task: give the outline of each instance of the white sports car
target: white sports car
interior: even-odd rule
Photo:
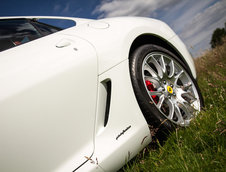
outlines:
[[[172,130],[176,126],[187,126],[203,105],[202,97],[195,79],[196,73],[193,61],[185,46],[174,32],[164,23],[155,19],[135,17],[124,17],[95,20],[59,17],[0,17],[0,24],[0,153],[0,171],[7,172],[48,172],[53,171],[66,172],[79,171],[83,172],[92,171],[116,171],[152,141],[149,126],[162,129],[160,131]],[[75,26],[65,29],[41,22],[40,19],[69,20],[76,22]]]

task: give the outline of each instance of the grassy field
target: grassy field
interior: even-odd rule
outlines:
[[[196,59],[195,61],[198,77],[198,81],[205,103],[205,107],[198,117],[192,121],[191,125],[187,128],[181,128],[172,133],[163,146],[159,144],[159,148],[153,148],[152,145],[145,149],[133,160],[123,167],[122,171],[126,172],[173,171],[201,171],[205,172],[220,171],[226,171],[226,100],[226,42],[225,44],[205,53],[202,57]]]

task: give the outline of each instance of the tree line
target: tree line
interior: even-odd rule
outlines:
[[[216,46],[224,44],[223,43],[223,39],[226,35],[226,28],[221,28],[216,28],[213,33],[212,36],[210,44],[211,44],[211,48],[215,48]],[[226,27],[226,23],[225,22],[225,27]]]

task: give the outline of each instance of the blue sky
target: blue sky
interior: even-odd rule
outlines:
[[[32,15],[45,16],[61,16],[76,17],[97,19],[99,18],[121,16],[139,16],[150,17],[162,20],[168,24],[180,37],[185,43],[189,50],[194,56],[198,56],[202,52],[210,47],[209,43],[211,39],[212,32],[218,27],[223,28],[226,21],[226,0],[35,0],[1,0],[0,9],[0,16],[28,16]]]

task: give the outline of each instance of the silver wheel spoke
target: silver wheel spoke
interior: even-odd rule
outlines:
[[[165,97],[166,96],[162,95],[159,97],[159,101],[156,106],[157,106],[160,110],[165,99]]]
[[[175,72],[175,68],[173,60],[172,59],[169,65],[170,69],[170,73],[169,73],[168,77],[171,78],[173,77]]]
[[[192,86],[192,83],[190,82],[186,83],[183,85],[183,90],[186,91]]]
[[[144,66],[144,70],[148,71],[151,75],[152,77],[157,78],[158,78],[158,74],[153,70],[147,62],[145,62]]]
[[[156,68],[158,72],[158,75],[161,79],[163,76],[163,71],[161,66],[153,56],[152,57],[150,62],[152,62]]]
[[[197,110],[193,107],[191,103],[185,102],[184,105],[185,106],[187,110],[187,115],[188,113],[189,117],[193,117],[195,113]]]
[[[191,104],[197,100],[197,98],[195,98],[195,97],[192,93],[188,92],[182,94],[183,99],[189,103],[190,104]]]
[[[164,60],[163,55],[161,55],[160,60],[161,67],[164,74],[166,71],[166,65]]]
[[[181,113],[180,109],[176,103],[175,106],[175,113],[178,119],[179,124],[180,123],[183,123],[184,121],[184,120]]]
[[[157,84],[158,83],[159,85],[159,79],[158,78],[154,78],[149,76],[144,76],[144,79],[149,81],[155,84]]]
[[[152,95],[162,95],[162,91],[149,91],[149,94]]]
[[[188,102],[177,102],[179,103],[179,107],[182,109],[185,114],[184,116],[187,118],[191,118],[192,117],[195,110]]]
[[[181,77],[184,72],[182,69],[174,78],[174,85],[177,85],[177,82],[180,77]]]
[[[172,120],[173,118],[174,113],[175,109],[174,111],[174,104],[173,103],[170,99],[168,100],[169,104],[168,102],[169,110],[169,114],[168,118]]]

